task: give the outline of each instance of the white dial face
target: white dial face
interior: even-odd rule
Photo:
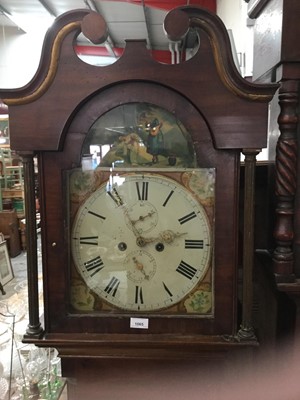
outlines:
[[[106,183],[94,192],[79,209],[74,221],[71,235],[72,245],[72,257],[79,273],[90,288],[101,298],[113,306],[130,311],[149,312],[163,309],[178,303],[194,289],[203,278],[209,265],[211,256],[211,232],[207,216],[204,209],[187,189],[175,181],[160,175],[146,173],[144,174],[130,174],[117,176],[113,184]]]

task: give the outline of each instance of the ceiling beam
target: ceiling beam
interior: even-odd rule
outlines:
[[[11,13],[7,10],[0,4],[0,12],[7,16],[7,17],[11,15]]]
[[[5,8],[0,4],[0,14],[1,14],[10,20],[18,29],[24,33],[26,33],[26,30],[23,28],[19,26],[19,25],[14,19],[11,13]]]
[[[38,0],[41,5],[46,9],[49,14],[55,18],[57,17],[57,15],[49,5],[46,0]]]
[[[152,42],[150,36],[150,31],[148,19],[146,5],[145,7],[145,2],[146,1],[142,0],[142,5],[145,21],[146,28],[147,32],[147,39],[150,51],[152,48]]]
[[[96,12],[99,13],[99,11],[94,1],[92,0],[84,0],[85,5],[91,10]]]
[[[118,58],[114,50],[115,46],[115,45],[109,33],[109,31],[107,37],[107,38],[104,44],[108,52],[111,57]],[[96,12],[101,15],[102,15],[101,10],[96,4],[94,0],[84,0],[84,2],[89,9]]]

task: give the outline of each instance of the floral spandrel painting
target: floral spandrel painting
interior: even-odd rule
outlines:
[[[100,117],[94,124],[89,131],[83,147],[83,158],[92,158],[92,162],[93,168],[98,167],[136,167],[136,166],[165,168],[173,166],[187,168],[195,167],[195,157],[193,145],[189,134],[183,124],[178,120],[174,114],[162,108],[152,104],[146,103],[128,103],[115,108]]]

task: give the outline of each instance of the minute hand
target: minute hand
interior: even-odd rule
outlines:
[[[161,241],[161,242],[169,244],[172,243],[175,239],[179,237],[187,234],[187,232],[179,233],[180,232],[175,232],[171,230],[164,230],[166,231],[162,231],[158,236],[159,237],[151,238],[143,238],[145,242],[145,243],[149,243],[157,241]]]

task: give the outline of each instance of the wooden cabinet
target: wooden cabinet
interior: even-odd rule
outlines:
[[[4,234],[8,244],[9,256],[14,257],[18,255],[23,247],[21,244],[21,237],[20,222],[24,217],[24,190],[23,167],[19,157],[9,148],[0,148],[0,167],[1,172],[0,181],[0,231]]]
[[[250,0],[248,7],[248,14],[250,18],[255,18],[254,33],[254,58],[253,77],[256,82],[278,82],[280,86],[278,92],[271,105],[270,114],[270,124],[273,128],[270,137],[270,145],[273,149],[275,161],[275,224],[274,228],[275,248],[272,254],[272,264],[277,284],[277,289],[295,301],[297,305],[296,330],[296,336],[300,331],[300,194],[299,129],[300,49],[298,39],[300,35],[300,26],[299,22],[300,8],[300,0]]]
[[[4,235],[5,240],[7,241],[8,249],[10,257],[14,257],[20,254],[21,250],[20,236],[19,227],[19,220],[17,214],[15,210],[0,211],[0,230]]]
[[[299,79],[300,75],[299,67],[300,57],[300,48],[297,42],[300,32],[299,18],[300,8],[300,4],[298,0],[250,0],[248,7],[248,16],[255,19],[254,32],[254,54],[253,77],[254,81],[269,82],[276,82],[288,79]]]
[[[278,282],[293,282],[300,277],[300,210],[299,193],[300,187],[298,155],[299,103],[300,67],[300,48],[297,42],[300,32],[298,17],[300,13],[300,2],[296,0],[251,0],[248,6],[249,17],[256,19],[254,27],[254,54],[253,79],[258,82],[278,82],[280,85],[277,96],[273,100],[270,111],[270,124],[275,128],[270,137],[270,146],[274,147],[275,165],[276,221],[274,235],[277,243],[273,256],[274,271]]]

